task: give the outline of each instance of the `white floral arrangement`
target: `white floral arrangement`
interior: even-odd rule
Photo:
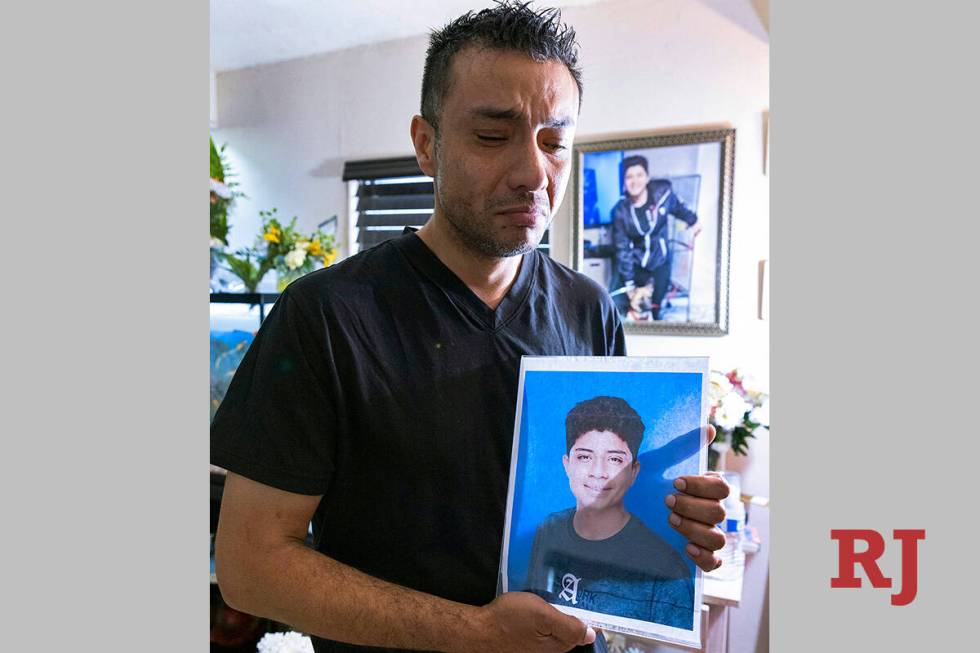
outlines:
[[[736,455],[745,455],[748,450],[748,439],[755,437],[754,433],[757,429],[769,427],[769,397],[758,380],[736,369],[726,373],[712,370],[709,380],[709,399],[711,404],[709,421],[716,429],[716,443],[723,446],[713,448],[717,450],[729,447]]]
[[[312,642],[309,636],[293,631],[283,633],[279,632],[275,633],[268,633],[264,635],[257,645],[257,653],[314,653]]]

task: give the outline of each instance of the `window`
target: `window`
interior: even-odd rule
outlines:
[[[431,215],[434,205],[432,178],[423,174],[413,156],[398,159],[346,162],[342,179],[350,184],[350,206],[351,242],[357,244],[351,247],[352,254],[365,250],[384,241],[401,235],[406,226],[418,228],[425,224]]]
[[[401,235],[405,227],[419,228],[427,222],[433,211],[434,203],[433,180],[422,172],[414,156],[401,158],[346,162],[344,167],[343,180],[349,183],[350,229],[351,254],[363,251],[384,241]],[[544,235],[538,249],[549,255],[549,229]]]

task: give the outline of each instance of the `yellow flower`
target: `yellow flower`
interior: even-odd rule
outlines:
[[[264,240],[274,243],[280,243],[281,241],[280,237],[281,233],[279,229],[274,226],[270,226],[267,232],[263,236]]]
[[[307,251],[309,255],[314,256],[323,256],[324,254],[321,248],[321,244],[319,239],[313,239],[309,244]]]
[[[323,257],[324,267],[329,266],[335,259],[337,255],[336,250],[332,250],[323,253]]]

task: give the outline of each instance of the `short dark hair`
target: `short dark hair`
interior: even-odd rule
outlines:
[[[423,74],[420,111],[423,118],[436,129],[443,98],[450,88],[450,72],[453,56],[468,46],[517,51],[538,62],[558,61],[566,65],[577,86],[580,105],[583,89],[578,59],[578,49],[573,28],[561,22],[561,12],[556,8],[532,9],[529,2],[519,2],[515,0],[496,0],[497,6],[474,13],[470,11],[437,30],[431,31]]]
[[[641,166],[647,174],[649,173],[647,160],[644,156],[638,155],[626,156],[622,161],[621,170],[621,176],[624,180],[626,172],[630,167],[637,166]]]
[[[617,435],[627,443],[635,463],[639,447],[642,441],[645,427],[638,413],[623,398],[608,396],[599,396],[577,403],[568,413],[566,419],[566,452],[570,452],[575,443],[581,435],[590,431],[609,431]]]

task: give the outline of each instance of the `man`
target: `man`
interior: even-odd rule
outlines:
[[[577,403],[566,416],[566,452],[563,463],[576,507],[553,513],[537,528],[530,555],[527,588],[549,602],[599,613],[640,620],[690,630],[693,626],[693,580],[690,571],[676,551],[624,507],[624,498],[639,474],[640,466],[637,458],[645,427],[639,415],[626,401],[619,397],[599,396]]]
[[[624,195],[612,209],[612,216],[616,267],[611,290],[623,314],[634,320],[659,320],[662,303],[670,281],[670,257],[667,220],[672,216],[688,224],[694,237],[702,230],[697,215],[674,194],[671,182],[665,179],[649,179],[647,158],[637,155],[624,157],[622,164]]]
[[[573,32],[560,25],[557,11],[534,12],[518,3],[503,3],[493,9],[466,15],[432,35],[422,83],[422,115],[412,118],[411,133],[420,168],[435,179],[435,211],[422,230],[387,242],[293,283],[279,299],[242,362],[212,425],[212,462],[228,470],[216,541],[216,572],[223,596],[233,608],[275,619],[314,636],[316,652],[369,650],[352,645],[448,651],[562,651],[593,641],[593,631],[530,593],[513,592],[494,599],[504,516],[520,356],[527,354],[623,355],[624,335],[608,296],[597,285],[534,251],[563,194],[570,167],[570,149],[580,99]],[[724,515],[719,501],[728,491],[721,479],[688,477],[686,493],[677,495],[675,511],[699,566],[713,568],[724,537],[712,526]],[[303,546],[311,520],[316,551]]]

